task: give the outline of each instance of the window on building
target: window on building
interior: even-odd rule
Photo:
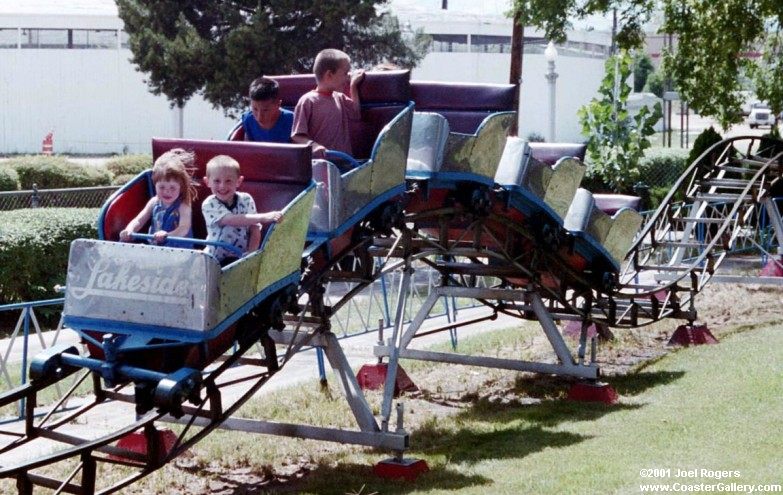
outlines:
[[[467,35],[437,34],[432,34],[432,52],[466,52],[468,48],[468,39]]]
[[[483,35],[472,35],[471,38],[472,52],[487,53],[511,53],[511,36]]]
[[[21,48],[67,48],[69,43],[69,30],[65,29],[22,29],[22,39]]]
[[[0,48],[17,48],[17,44],[18,30],[14,28],[2,28],[0,31]]]
[[[73,29],[72,32],[69,48],[77,48],[81,49],[85,48],[100,49],[113,49],[117,48],[117,30],[85,30]]]
[[[28,28],[22,30],[22,48],[47,48],[70,49],[117,49],[117,43],[118,31],[114,29],[50,29]]]
[[[125,49],[129,49],[130,47],[129,42],[129,38],[128,33],[124,31],[120,31],[120,44],[121,48]]]

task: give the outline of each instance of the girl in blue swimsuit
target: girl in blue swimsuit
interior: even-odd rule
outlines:
[[[142,210],[128,225],[120,234],[120,240],[126,242],[131,239],[131,234],[136,232],[149,221],[150,225],[149,233],[154,236],[154,243],[170,247],[193,248],[191,243],[168,241],[167,236],[180,237],[192,237],[191,214],[191,204],[196,195],[188,169],[193,167],[194,156],[182,149],[178,148],[164,153],[155,161],[152,171],[152,180],[155,186],[156,195],[151,198]]]

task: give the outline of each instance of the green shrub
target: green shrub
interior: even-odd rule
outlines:
[[[98,209],[78,208],[42,208],[5,211],[0,213],[0,303],[8,303],[57,297],[53,290],[54,285],[65,283],[69,250],[71,241],[77,238],[97,238],[96,228]]]
[[[137,176],[137,174],[121,174],[123,175],[118,175],[113,178],[112,181],[112,185],[119,185],[121,186],[127,183],[131,180]]]
[[[0,191],[11,191],[18,190],[19,186],[19,180],[18,175],[14,169],[10,167],[4,166],[0,166]]]
[[[639,181],[645,184],[651,188],[662,187],[671,187],[687,168],[689,163],[687,156],[688,152],[687,150],[675,148],[659,148],[648,150],[644,157],[639,161]]]
[[[32,189],[34,183],[40,189],[48,189],[84,187],[107,185],[111,184],[111,174],[103,168],[73,163],[68,161],[65,157],[58,156],[29,155],[9,159],[7,165],[15,169],[19,176],[20,188],[25,189]]]
[[[134,176],[152,167],[152,159],[151,155],[143,154],[135,155],[123,155],[115,157],[107,161],[105,165],[106,169],[114,176],[113,184],[117,184],[116,180],[118,176],[124,176],[129,175]]]
[[[665,81],[665,77],[661,70],[649,74],[644,87],[644,91],[647,92],[652,93],[661,98],[663,97]]]
[[[688,163],[691,164],[703,153],[714,144],[723,140],[722,136],[717,132],[712,125],[699,134],[695,140],[688,158]]]

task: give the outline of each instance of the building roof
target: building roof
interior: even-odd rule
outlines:
[[[72,16],[117,16],[118,11],[114,0],[0,0],[0,15],[22,15],[57,16],[61,15]]]

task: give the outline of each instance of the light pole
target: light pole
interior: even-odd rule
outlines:
[[[549,91],[549,129],[548,138],[549,142],[555,142],[556,138],[556,80],[559,76],[555,71],[555,63],[558,53],[552,41],[550,41],[545,49],[544,54],[548,66],[548,70],[545,77],[548,83]]]

